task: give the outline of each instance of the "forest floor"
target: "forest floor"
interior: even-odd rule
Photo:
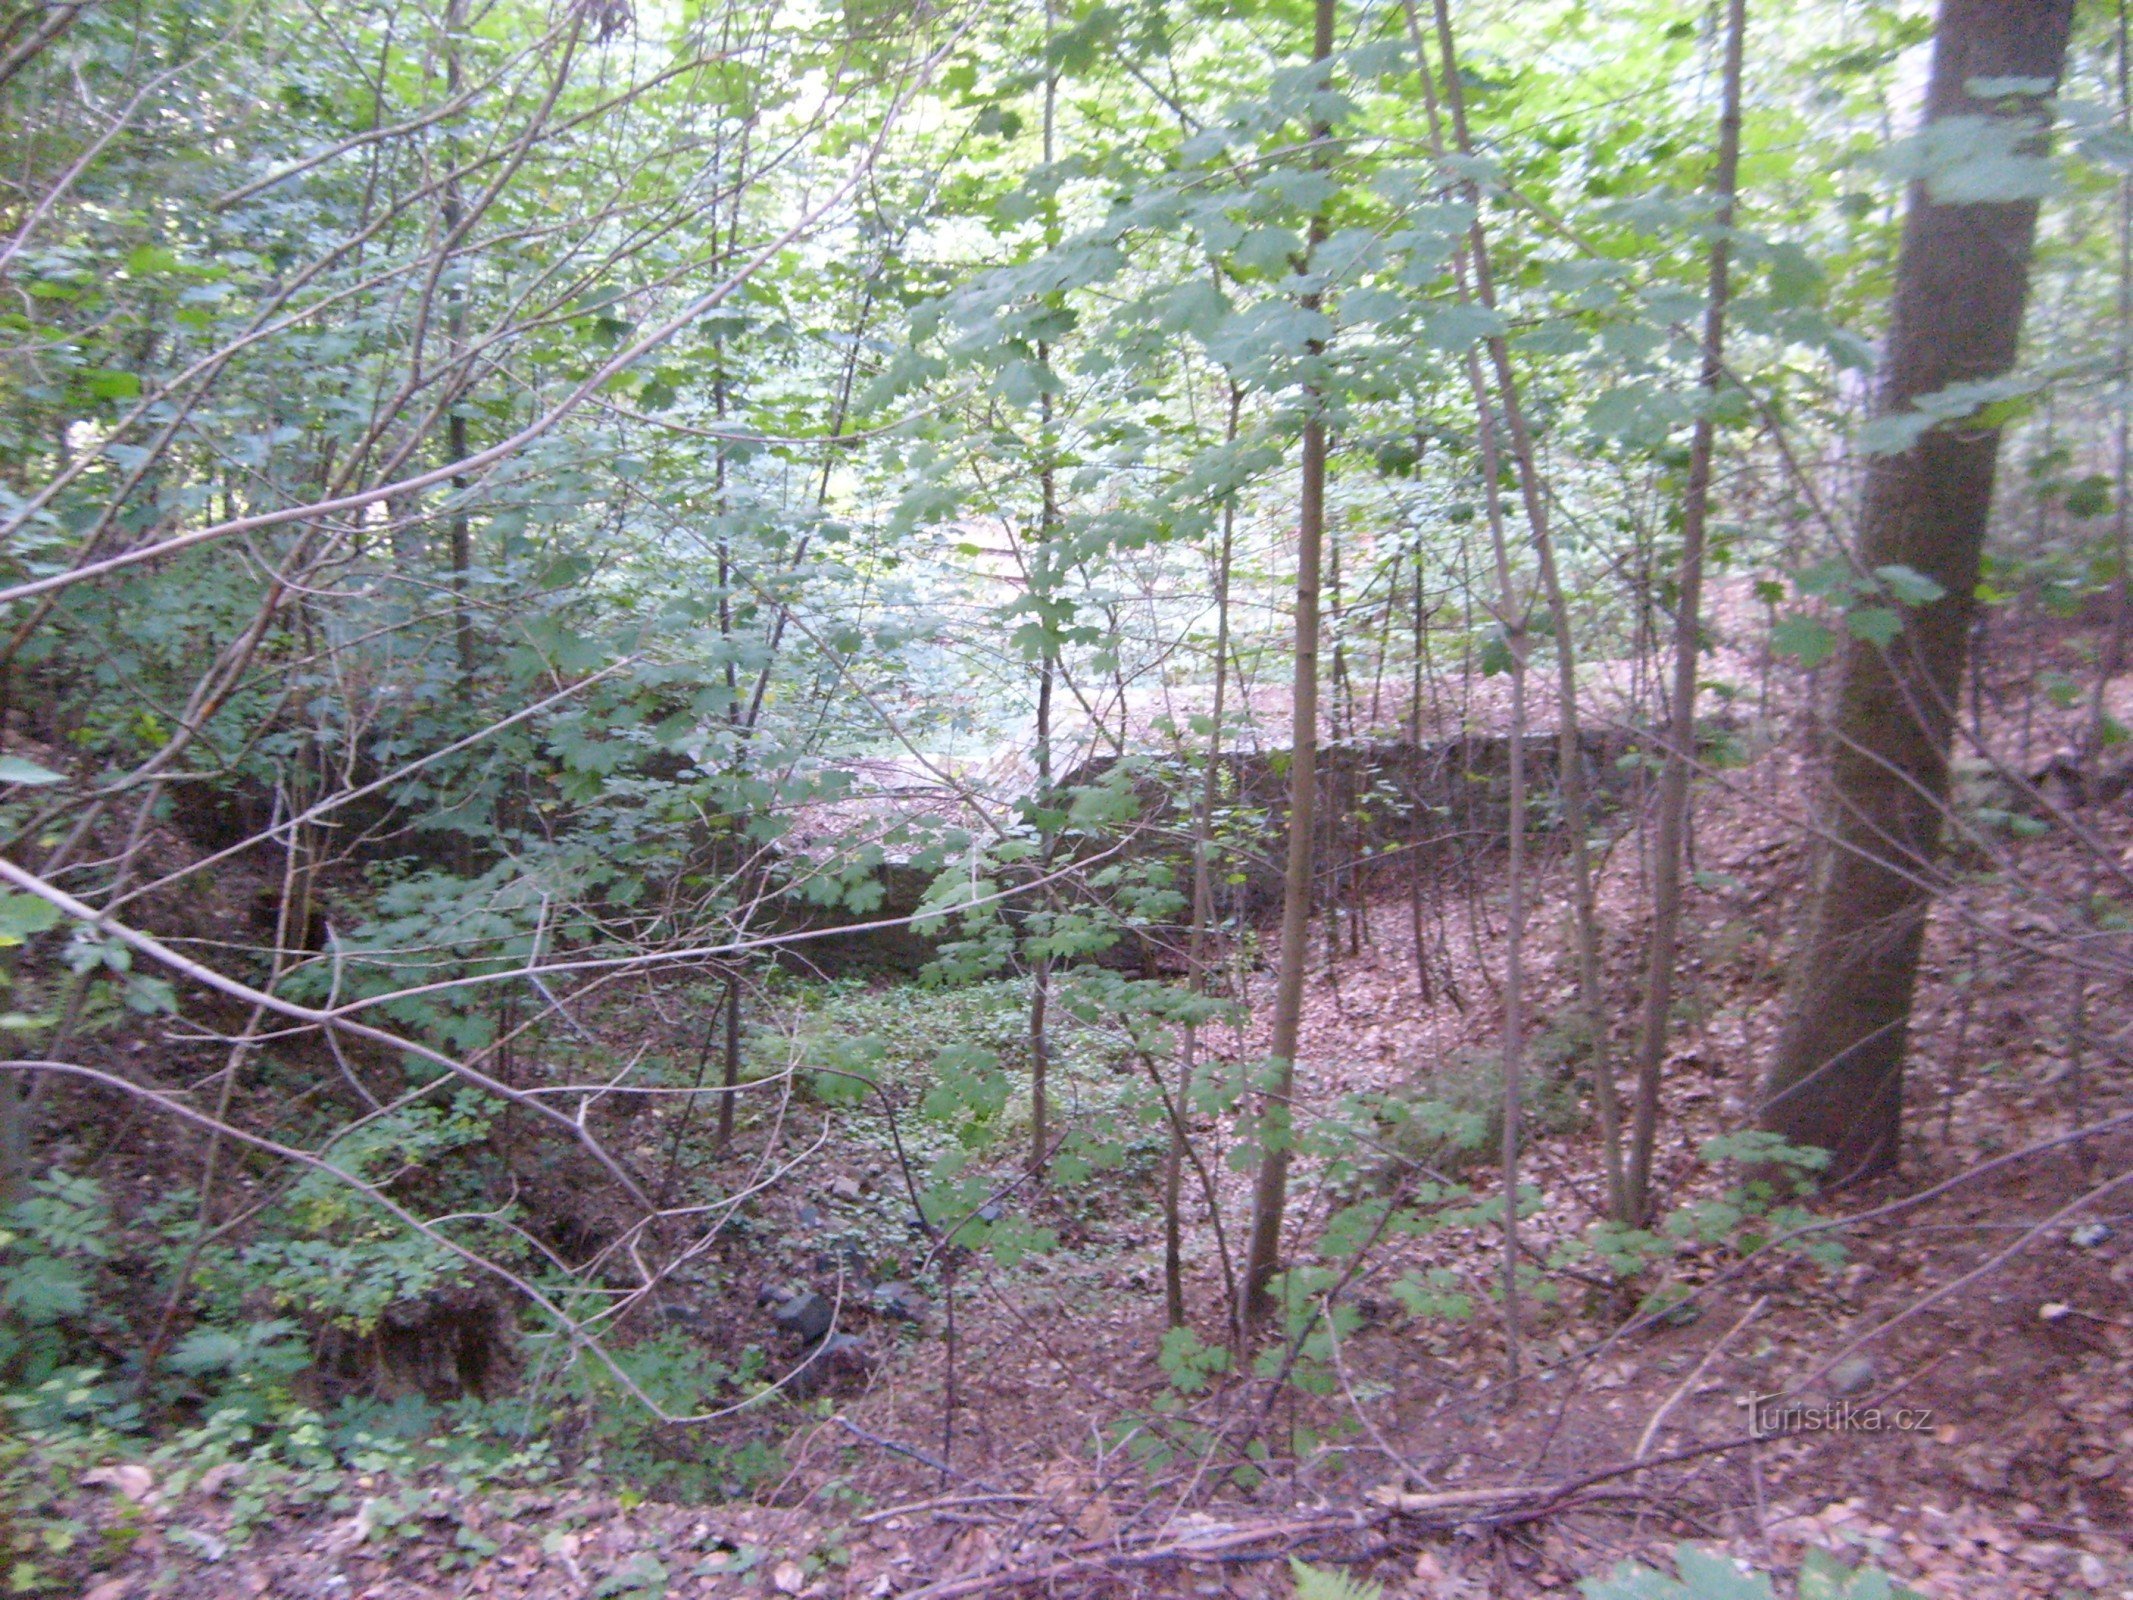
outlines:
[[[594,1473],[525,1490],[345,1479],[248,1493],[243,1472],[172,1477],[109,1464],[81,1477],[85,1518],[127,1547],[89,1598],[266,1594],[376,1600],[421,1596],[959,1596],[1026,1586],[1056,1592],[1286,1596],[1291,1553],[1428,1600],[1572,1593],[1578,1580],[1691,1539],[1784,1574],[1816,1547],[1875,1562],[1928,1596],[2133,1596],[2133,1206],[2112,1179],[2133,1172],[2133,1127],[2074,1145],[2052,1142],[2123,1107],[2116,1027],[2048,963],[1983,952],[1961,916],[1936,915],[1913,1042],[1904,1170],[1875,1188],[1818,1203],[1823,1217],[1853,1216],[1834,1262],[1773,1250],[1743,1261],[1736,1238],[1688,1246],[1672,1265],[1686,1300],[1671,1316],[1634,1322],[1588,1267],[1553,1273],[1557,1297],[1523,1296],[1522,1382],[1508,1384],[1498,1229],[1473,1226],[1384,1241],[1342,1291],[1362,1316],[1333,1346],[1323,1395],[1217,1373],[1195,1388],[1164,1363],[1160,1214],[1152,1182],[1013,1193],[1008,1203],[1058,1234],[1059,1248],[1003,1265],[973,1254],[952,1283],[952,1333],[938,1280],[916,1326],[872,1314],[816,1243],[840,1214],[887,1213],[880,1143],[839,1133],[725,1256],[726,1294],[696,1308],[698,1337],[727,1345],[768,1336],[747,1292],[767,1277],[820,1284],[868,1341],[865,1363],[757,1424],[784,1468],[744,1500],[666,1505]],[[1792,756],[1778,748],[1716,780],[1699,810],[1679,1045],[1669,1061],[1657,1185],[1669,1206],[1714,1200],[1734,1181],[1700,1147],[1743,1126],[1778,1011],[1786,927],[1806,874]],[[1300,1113],[1307,1118],[1353,1092],[1420,1090],[1487,1057],[1500,1027],[1502,884],[1492,866],[1471,893],[1440,883],[1419,901],[1426,961],[1417,966],[1415,903],[1399,889],[1342,913],[1332,961],[1320,926],[1299,1065]],[[1599,1135],[1582,1117],[1541,1118],[1526,1157],[1541,1202],[1523,1227],[1537,1262],[1598,1221]],[[1641,833],[1631,827],[1610,848],[1601,885],[1606,981],[1618,1017],[1632,1017],[1642,951]],[[1527,968],[1537,1038],[1572,1008],[1562,865],[1542,860]],[[2047,840],[2026,842],[2020,871],[1982,874],[1968,913],[2018,931],[2046,882],[2086,870]],[[1218,1339],[1222,1249],[1196,1197],[1188,1201],[1188,1301],[1201,1332]],[[1293,1191],[1300,1232],[1340,1206],[1319,1165],[1300,1160]],[[1403,1274],[1466,1297],[1468,1316],[1417,1314],[1390,1290]],[[1208,1048],[1241,1063],[1265,1052],[1263,1005],[1245,1027],[1212,1031]],[[2133,809],[2121,800],[2082,819],[2133,866]],[[1245,1177],[1210,1159],[1233,1247],[1248,1205]],[[1798,1409],[1751,1439],[1751,1402],[1774,1395]],[[1460,1174],[1485,1199],[1496,1180],[1486,1162]]]

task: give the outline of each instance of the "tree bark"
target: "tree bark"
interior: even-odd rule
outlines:
[[[1261,1124],[1264,1147],[1257,1174],[1245,1276],[1242,1322],[1246,1332],[1263,1324],[1273,1307],[1269,1286],[1279,1267],[1292,1127],[1291,1100],[1300,1029],[1313,885],[1317,739],[1320,563],[1323,543],[1327,440],[1317,392],[1307,392],[1301,450],[1289,812],[1280,959],[1270,1042],[1275,1071]],[[1313,61],[1324,62],[1332,55],[1334,0],[1315,0]],[[1324,238],[1323,212],[1310,229],[1313,244]],[[1316,308],[1316,293],[1304,297],[1307,307]],[[1314,132],[1322,140],[1329,130],[1321,126]]]
[[[1031,1060],[1031,1130],[1029,1171],[1041,1180],[1046,1171],[1049,1140],[1050,1005],[1053,958],[1042,953],[1032,961],[1028,1031]],[[1052,396],[1048,386],[1039,395],[1040,447],[1040,511],[1036,547],[1029,571],[1029,593],[1041,603],[1052,599],[1053,539],[1059,519],[1056,473],[1055,424]],[[1035,757],[1038,803],[1048,809],[1054,806],[1052,708],[1058,660],[1050,635],[1053,622],[1048,610],[1039,610],[1038,619],[1043,634],[1035,728]],[[1045,79],[1041,152],[1048,168],[1055,156],[1058,73],[1054,70]],[[1039,864],[1041,875],[1049,875],[1058,839],[1056,828],[1045,828]],[[1056,249],[1059,242],[1058,212],[1055,205],[1046,211],[1045,237],[1047,249]],[[1039,341],[1038,366],[1050,371],[1050,344]],[[1045,13],[1047,47],[1052,35],[1053,11],[1048,2]],[[1047,911],[1053,906],[1049,890],[1043,899]],[[1050,933],[1050,918],[1043,924]]]
[[[1637,1064],[1637,1083],[1630,1153],[1623,1191],[1613,1199],[1616,1219],[1635,1228],[1646,1224],[1662,1072],[1669,1026],[1682,894],[1682,866],[1689,811],[1691,762],[1695,749],[1695,708],[1701,633],[1700,604],[1709,495],[1715,444],[1715,407],[1724,373],[1724,340],[1739,155],[1745,0],[1728,0],[1719,145],[1712,183],[1715,198],[1699,388],[1703,404],[1694,426],[1683,503],[1670,728],[1660,788],[1653,870],[1653,917]]]
[[[725,1001],[725,1021],[722,1091],[718,1101],[716,1149],[721,1154],[731,1148],[740,1080],[741,1049],[740,984],[739,973],[728,977]]]
[[[2125,669],[2129,629],[2133,629],[2133,525],[2129,525],[2128,490],[2133,474],[2133,405],[2129,405],[2129,384],[2133,384],[2126,341],[2128,328],[2133,328],[2133,176],[2121,174],[2117,197],[2117,329],[2119,348],[2115,373],[2114,428],[2113,543],[2117,572],[2112,588],[2110,623],[2099,657],[2088,748],[2092,752],[2102,747],[2104,692],[2109,680]],[[2117,119],[2121,130],[2133,129],[2133,63],[2130,59],[2128,0],[2118,0],[2115,19],[2115,82],[2117,90]]]
[[[1906,613],[1902,632],[1886,649],[1853,637],[1844,646],[1828,740],[1821,842],[1778,1046],[1769,1074],[1760,1120],[1790,1141],[1831,1151],[1830,1183],[1886,1172],[1896,1161],[1900,1143],[1903,1059],[1945,798],[1949,746],[1993,491],[1999,431],[1976,422],[1956,422],[1927,431],[1908,451],[1873,458],[1866,472],[1857,556],[1863,574],[1897,563],[1937,581],[1945,594]],[[2025,303],[2037,212],[2035,200],[1942,204],[1918,181],[1909,194],[1875,411],[1886,416],[1952,384],[1993,378],[2014,363]],[[1954,117],[2037,116],[2033,98],[1978,101],[1966,87],[1978,79],[2059,81],[2068,42],[2073,0],[1942,0],[1925,108],[1927,123]]]
[[[456,473],[450,481],[455,507],[448,527],[455,649],[462,695],[471,699],[476,653],[469,598],[472,551],[470,521],[464,500],[468,486],[466,475]],[[454,367],[455,396],[447,416],[447,453],[452,463],[464,461],[470,452],[465,407],[468,385],[465,288],[456,285],[447,292],[447,345]],[[449,0],[445,11],[447,90],[455,101],[461,92],[461,41],[466,29],[466,0]],[[464,209],[455,140],[446,145],[454,174],[446,180],[442,211],[445,249],[458,249]]]

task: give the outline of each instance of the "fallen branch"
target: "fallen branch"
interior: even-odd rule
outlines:
[[[1169,1564],[1215,1564],[1278,1559],[1336,1535],[1376,1532],[1397,1519],[1407,1524],[1402,1535],[1456,1526],[1503,1525],[1533,1521],[1574,1507],[1600,1485],[1656,1467],[1736,1450],[1758,1442],[1745,1436],[1633,1461],[1570,1480],[1415,1493],[1384,1485],[1365,1494],[1370,1504],[1300,1518],[1242,1524],[1202,1523],[1171,1538],[1153,1536],[1136,1545],[1113,1540],[1075,1545],[1053,1558],[950,1577],[910,1593],[905,1600],[948,1600],[1117,1571]],[[1401,1547],[1401,1538],[1387,1537],[1348,1559],[1367,1560]],[[1642,1492],[1632,1487],[1609,1492],[1616,1497],[1638,1497]]]
[[[1083,1545],[1063,1559],[951,1578],[912,1592],[905,1600],[946,1600],[1098,1573],[1173,1563],[1201,1563],[1275,1559],[1322,1538],[1337,1534],[1369,1531],[1385,1521],[1384,1513],[1358,1509],[1296,1521],[1274,1521],[1239,1526],[1219,1524],[1197,1528],[1178,1538],[1137,1548]]]

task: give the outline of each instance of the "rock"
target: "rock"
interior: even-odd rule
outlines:
[[[2098,1221],[2088,1221],[2077,1226],[2069,1232],[2069,1243],[2078,1248],[2092,1251],[2112,1238],[2112,1231],[2108,1224]]]
[[[757,1309],[765,1309],[782,1304],[794,1298],[797,1291],[790,1285],[766,1279],[759,1287],[756,1296]]]
[[[873,1292],[872,1303],[878,1313],[889,1319],[915,1323],[922,1322],[930,1307],[925,1297],[908,1282],[893,1281],[881,1285]]]
[[[808,1230],[818,1230],[824,1225],[824,1215],[814,1205],[803,1202],[795,1209],[794,1218],[797,1227]]]
[[[813,1258],[813,1270],[824,1279],[841,1277],[847,1280],[846,1294],[864,1296],[873,1289],[872,1261],[864,1251],[855,1246],[848,1246],[837,1252],[819,1251]]]
[[[976,1213],[976,1220],[986,1224],[998,1223],[1004,1214],[999,1202],[989,1201],[981,1206]]]
[[[802,1342],[811,1344],[828,1333],[835,1321],[834,1309],[829,1301],[813,1290],[792,1294],[776,1306],[772,1316],[780,1329],[799,1338]]]
[[[125,1463],[114,1467],[106,1466],[94,1468],[84,1473],[78,1481],[84,1487],[107,1487],[115,1490],[126,1499],[137,1504],[146,1500],[154,1489],[154,1479],[147,1468],[137,1463]]]
[[[798,1595],[806,1585],[806,1570],[796,1561],[786,1560],[778,1563],[771,1574],[772,1586],[776,1592],[786,1595]]]
[[[818,1354],[820,1362],[834,1375],[862,1375],[873,1368],[874,1362],[873,1351],[864,1338],[850,1333],[839,1333],[829,1338],[822,1346]]]
[[[833,1199],[849,1203],[855,1203],[861,1200],[863,1193],[860,1182],[848,1176],[841,1175],[831,1180],[828,1186],[828,1192]]]
[[[833,1390],[861,1384],[877,1365],[874,1351],[865,1339],[848,1332],[832,1335],[804,1353],[788,1376],[789,1392],[796,1398],[805,1399]]]
[[[1847,1398],[1864,1394],[1874,1385],[1877,1375],[1876,1365],[1869,1356],[1858,1355],[1837,1363],[1828,1374],[1829,1389],[1833,1395]]]

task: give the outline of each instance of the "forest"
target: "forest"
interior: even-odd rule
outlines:
[[[2133,29],[2121,0],[0,0],[0,1593],[90,1600],[1096,1596],[1343,1600],[2060,1600],[2133,1590]]]

